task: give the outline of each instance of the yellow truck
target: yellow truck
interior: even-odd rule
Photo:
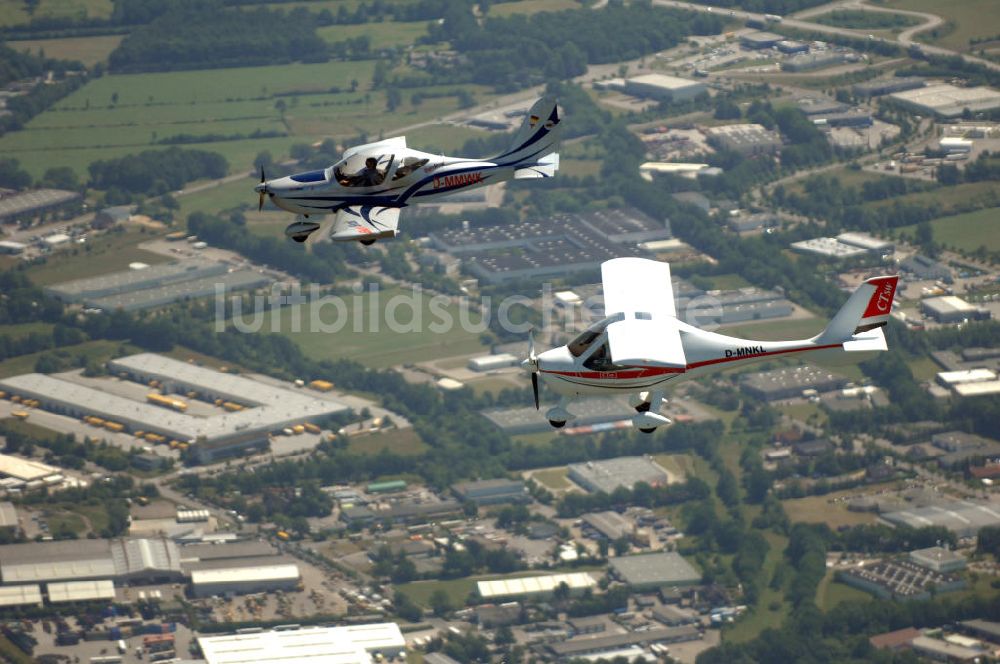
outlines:
[[[111,421],[105,421],[103,426],[107,430],[114,432],[122,432],[125,428],[123,424],[117,422]]]
[[[331,391],[334,387],[333,383],[328,381],[322,380],[317,379],[310,382],[309,385],[310,388],[318,391],[325,392]]]
[[[227,411],[232,412],[237,412],[242,410],[245,408],[242,404],[226,401],[221,404],[223,408]]]
[[[321,428],[315,424],[309,422],[302,424],[306,431],[315,434],[321,433]]]
[[[188,407],[187,403],[180,399],[172,396],[155,393],[148,393],[146,398],[149,403],[174,410],[180,412],[186,412]]]
[[[12,416],[21,420],[25,420],[29,417],[29,413],[21,410],[12,411]]]

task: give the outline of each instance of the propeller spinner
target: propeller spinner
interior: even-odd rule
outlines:
[[[531,372],[531,378],[534,400],[534,404],[537,411],[539,408],[539,367],[538,358],[535,351],[533,335],[533,331],[529,331],[528,350],[528,358],[522,363],[522,367]]]
[[[260,173],[260,184],[255,188],[259,194],[259,199],[258,212],[262,210],[267,192],[266,180],[263,166],[261,166]]]

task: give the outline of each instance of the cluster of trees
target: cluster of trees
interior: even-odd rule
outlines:
[[[515,552],[505,547],[498,548],[486,547],[474,539],[468,539],[463,542],[464,550],[451,549],[446,553],[442,575],[446,578],[463,578],[481,571],[499,574],[511,573],[525,568],[525,564]]]
[[[150,196],[160,196],[181,188],[187,183],[202,178],[219,179],[228,173],[228,164],[225,158],[217,153],[201,150],[194,150],[172,147],[165,150],[147,150],[137,154],[92,162],[88,168],[91,186],[98,189],[119,191],[125,194],[144,194]]]
[[[317,23],[313,14],[302,8],[287,12],[258,8],[248,10],[228,8],[217,0],[208,2],[177,2],[147,24],[130,32],[109,56],[109,68],[116,72],[158,71],[278,64],[295,61],[324,62],[329,58],[327,45],[316,33]]]
[[[67,70],[83,68],[81,64],[40,58],[16,52],[0,43],[0,88],[9,82],[38,75],[42,72],[53,71],[57,79],[52,83],[38,83],[26,93],[7,99],[6,108],[9,113],[0,117],[0,135],[20,129],[33,117],[82,86],[87,82],[87,77],[78,71],[74,76],[65,76]]]
[[[447,41],[468,59],[468,63],[446,68],[453,73],[467,72],[468,80],[502,89],[515,89],[551,78],[564,79],[583,74],[587,65],[629,60],[657,51],[673,47],[689,34],[718,34],[722,27],[721,19],[712,15],[687,13],[653,7],[649,4],[612,2],[600,9],[578,9],[534,14],[530,17],[519,15],[504,18],[488,17],[480,24],[469,5],[449,2],[440,24],[432,24],[428,41]],[[629,39],[611,40],[606,38],[607,25],[612,25],[623,34],[629,34]]]
[[[130,519],[128,503],[126,499],[140,496],[153,497],[157,495],[154,485],[137,486],[132,477],[122,474],[109,476],[105,481],[91,483],[85,487],[73,487],[51,494],[46,491],[36,491],[25,494],[21,499],[21,503],[31,506],[55,505],[76,506],[85,505],[104,508],[108,521],[106,526],[96,533],[99,537],[106,538],[120,537],[127,533]]]
[[[18,159],[9,157],[0,157],[0,187],[21,190],[29,188],[34,184],[41,186],[69,190],[81,190],[81,184],[76,173],[72,168],[63,166],[51,167],[45,170],[42,178],[36,182],[30,173],[22,168]]]
[[[955,164],[943,164],[937,170],[937,181],[945,185],[953,185],[965,182],[994,181],[1000,179],[1000,155],[992,154],[984,150],[976,160],[967,164],[964,169],[959,169]]]
[[[871,12],[860,10],[837,10],[812,18],[815,22],[831,26],[855,29],[874,29],[872,30],[899,28],[919,24],[921,20],[907,15],[884,12]]]
[[[87,439],[82,443],[77,443],[72,434],[54,434],[42,436],[34,433],[25,431],[17,425],[0,422],[0,432],[7,440],[6,450],[10,452],[19,452],[26,455],[32,454],[37,447],[45,450],[44,457],[47,462],[56,464],[62,467],[81,469],[88,461],[113,472],[123,471],[129,468],[132,455],[120,448],[103,442],[98,442]]]

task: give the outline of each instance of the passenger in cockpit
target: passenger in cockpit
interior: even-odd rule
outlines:
[[[365,168],[357,175],[353,184],[356,186],[361,186],[365,187],[378,185],[382,183],[384,179],[384,175],[377,170],[377,159],[373,157],[368,157],[365,162]]]

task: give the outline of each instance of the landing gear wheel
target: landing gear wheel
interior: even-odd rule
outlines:
[[[368,239],[364,240],[359,241],[362,245],[369,246],[375,243],[377,241],[374,239]]]
[[[566,423],[566,421],[549,420],[550,425],[554,428],[558,429],[564,427]]]
[[[650,434],[656,431],[656,427],[652,427],[650,428],[639,428],[640,431],[647,434]]]
[[[639,405],[635,407],[635,410],[640,413],[650,411],[651,407],[651,403],[647,402],[644,402]]]

